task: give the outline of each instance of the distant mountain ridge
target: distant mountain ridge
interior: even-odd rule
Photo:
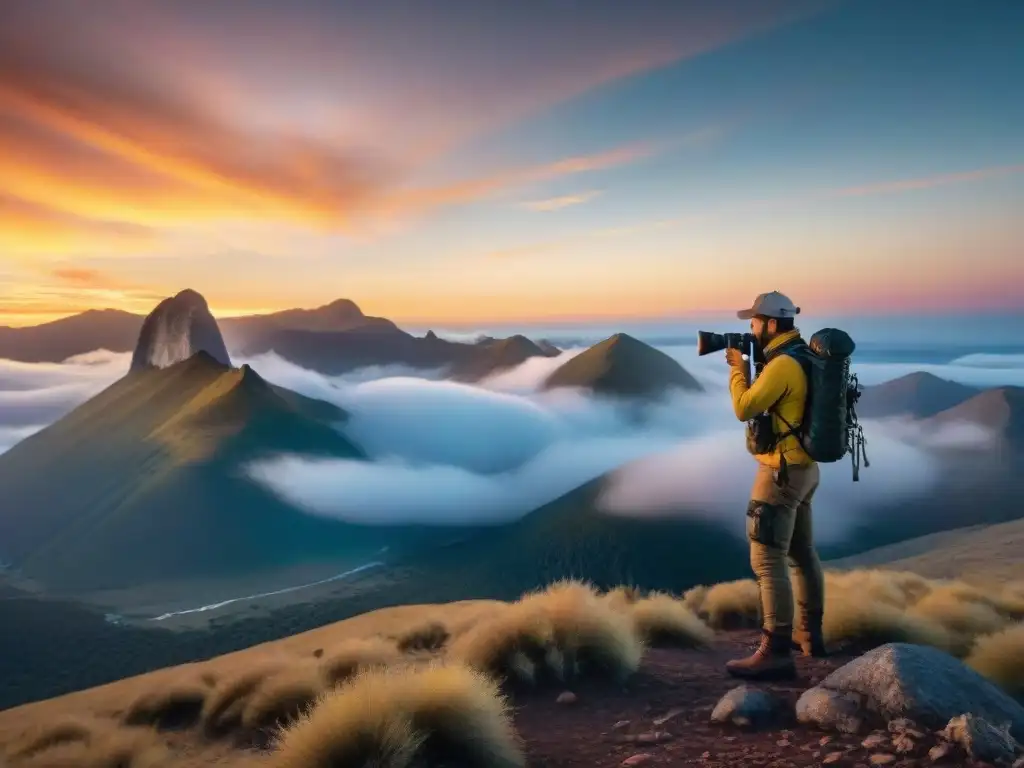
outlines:
[[[128,352],[134,349],[142,331],[145,316],[113,309],[87,311],[35,326],[17,327],[0,326],[0,358],[29,362],[61,362],[69,357],[98,349],[105,349],[112,352]],[[320,307],[309,309],[292,309],[260,315],[219,318],[217,323],[228,348],[238,348],[262,334],[282,329],[341,332],[359,328],[368,329],[398,330],[394,323],[383,318],[366,316],[355,303],[348,299],[339,299]]]
[[[858,415],[867,418],[879,418],[904,415],[916,418],[930,417],[964,402],[983,390],[978,388],[943,379],[930,373],[919,371],[876,385],[865,387],[857,406]]]
[[[367,455],[341,432],[349,415],[341,408],[268,383],[246,364],[237,369],[215,355],[224,356],[218,329],[200,294],[185,292],[159,304],[143,324],[134,355],[139,364],[119,380],[54,423],[18,443],[0,457],[0,486],[4,499],[0,515],[0,559],[49,588],[79,591],[122,588],[153,582],[254,574],[302,562],[327,561],[361,566],[380,549],[420,535],[414,531],[351,525],[299,511],[245,475],[245,466],[255,460],[285,454],[365,461]]]
[[[988,388],[962,402],[935,415],[926,420],[926,425],[931,427],[961,423],[970,423],[989,429],[1005,446],[1016,452],[1024,450],[1024,387],[1012,386]]]
[[[329,375],[339,375],[366,366],[403,366],[420,369],[443,370],[456,379],[472,382],[517,365],[534,356],[551,357],[561,352],[551,344],[538,345],[522,336],[491,340],[477,344],[448,341],[428,332],[424,337],[413,336],[388,319],[365,315],[356,303],[348,299],[340,299],[313,309],[290,309],[270,314],[214,319],[204,303],[195,309],[208,338],[187,351],[204,348],[217,359],[227,363],[229,354],[252,356],[272,352],[297,365]],[[22,328],[0,327],[0,358],[28,362],[61,362],[73,356],[100,349],[120,353],[136,350],[136,340],[156,340],[158,329],[166,328],[158,313],[150,315],[152,328],[145,328],[145,317],[116,310],[92,310],[46,324]],[[198,293],[186,290],[165,302],[194,303]],[[205,315],[219,328],[222,342],[212,339],[211,326]],[[189,355],[178,352],[170,358],[183,359]],[[152,352],[138,353],[150,360]],[[133,359],[133,368],[141,362]]]

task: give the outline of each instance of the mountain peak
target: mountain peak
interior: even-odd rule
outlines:
[[[195,307],[201,309],[208,309],[208,305],[204,297],[198,292],[192,289],[187,288],[180,291],[173,297],[173,301],[183,306]]]
[[[906,415],[916,418],[930,417],[966,401],[979,393],[980,389],[942,378],[926,371],[916,371],[883,383],[865,387],[856,410],[862,417],[877,418]]]
[[[544,385],[546,389],[561,387],[585,388],[602,394],[645,397],[657,395],[672,387],[693,391],[703,391],[702,385],[675,360],[663,352],[625,333],[618,333],[593,346],[564,363],[547,378]]]
[[[131,364],[132,371],[153,367],[164,368],[186,360],[201,352],[205,353],[223,365],[230,366],[230,359],[218,326],[203,295],[191,289],[184,289],[174,296],[163,300],[144,320],[138,337]]]
[[[322,308],[326,313],[334,317],[352,319],[366,317],[360,308],[353,300],[342,298],[333,301],[326,305]]]

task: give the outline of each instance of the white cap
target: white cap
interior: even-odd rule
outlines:
[[[777,291],[763,293],[757,296],[751,308],[737,312],[737,318],[742,319],[750,319],[756,316],[761,316],[771,318],[790,318],[796,316],[800,311],[787,296]]]

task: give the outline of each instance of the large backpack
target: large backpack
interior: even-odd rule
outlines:
[[[862,428],[857,421],[855,405],[861,394],[856,375],[851,373],[851,356],[856,347],[851,337],[841,329],[825,328],[815,333],[807,343],[798,342],[785,347],[778,352],[789,355],[800,363],[807,377],[808,393],[803,417],[797,426],[787,425],[799,438],[803,448],[810,458],[819,463],[835,463],[850,453],[853,466],[853,480],[858,482],[861,458],[865,467],[870,466],[865,450],[866,444]]]

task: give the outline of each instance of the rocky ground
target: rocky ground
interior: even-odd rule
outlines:
[[[802,693],[857,656],[849,652],[823,660],[798,658],[798,679],[794,681],[750,684],[787,702],[780,720],[764,728],[712,724],[710,715],[724,695],[742,683],[725,675],[724,661],[746,653],[757,643],[757,633],[739,632],[720,635],[713,649],[698,651],[662,649],[649,650],[640,673],[623,689],[609,689],[608,684],[583,685],[561,695],[522,694],[514,697],[516,727],[524,740],[531,768],[611,768],[615,766],[671,766],[696,765],[711,768],[771,766],[775,768],[803,766],[986,766],[992,763],[971,759],[932,730],[912,723],[867,722],[858,734],[843,734],[797,723],[793,708]]]
[[[793,681],[745,684],[726,675],[724,662],[750,652],[759,638],[755,631],[720,632],[709,649],[649,649],[638,672],[620,687],[601,679],[585,680],[565,690],[550,687],[510,692],[511,713],[529,768],[617,768],[621,766],[793,767],[804,766],[1024,766],[1024,707],[951,656],[924,646],[888,645],[861,655],[846,649],[825,660],[797,658],[798,678]],[[164,768],[277,766],[269,743],[204,738],[199,728],[162,729],[159,736],[172,749]],[[120,708],[145,689],[129,690],[124,683],[0,713],[0,746],[29,727],[75,715],[98,714]],[[62,765],[66,768],[112,768],[107,762],[45,760],[23,763],[28,768]],[[737,688],[742,692],[741,709],[729,711],[725,703],[738,701]],[[135,760],[116,763],[123,768],[145,768]],[[767,713],[769,720],[758,720],[757,713]],[[959,723],[961,734],[946,725]]]

